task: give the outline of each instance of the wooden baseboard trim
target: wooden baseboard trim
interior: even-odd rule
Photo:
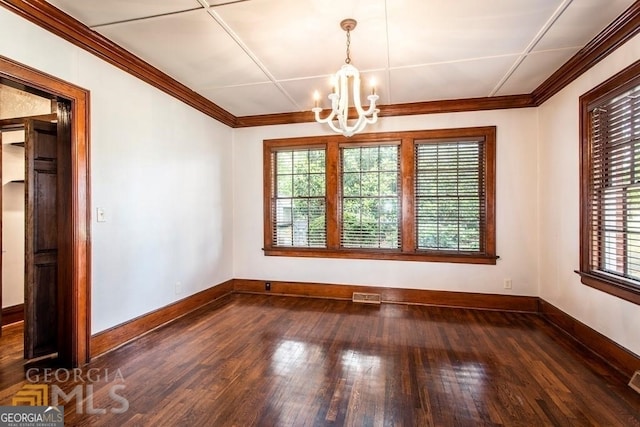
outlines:
[[[2,308],[2,326],[3,326],[19,322],[24,320],[24,304],[18,304],[13,306]]]
[[[164,307],[98,333],[91,337],[91,357],[95,357],[119,347],[163,325],[171,322],[197,309],[233,292],[233,279],[232,279],[190,296]]]
[[[254,293],[287,296],[299,296],[330,299],[351,300],[353,292],[380,293],[382,302],[389,303],[427,305],[492,310],[525,312],[538,313],[538,298],[534,297],[443,291],[363,286],[310,283],[271,281],[271,291],[265,291],[265,280],[234,279],[234,293]]]
[[[203,306],[232,293],[244,293],[346,300],[351,300],[353,292],[380,293],[382,302],[389,303],[442,306],[447,307],[534,313],[540,313],[543,318],[627,377],[631,376],[636,370],[640,370],[640,356],[633,353],[549,303],[537,297],[411,289],[350,285],[271,281],[271,291],[265,291],[265,284],[268,280],[232,279],[162,308],[96,334],[91,339],[91,356],[95,357],[119,347],[165,324],[169,323]],[[9,308],[11,313],[20,311],[16,305],[3,310],[3,324],[5,324],[5,313]]]
[[[630,378],[636,370],[640,370],[640,357],[619,345],[607,337],[586,325],[541,298],[539,299],[540,313],[544,319],[567,334],[571,338],[602,359],[608,364],[620,372],[627,377]]]

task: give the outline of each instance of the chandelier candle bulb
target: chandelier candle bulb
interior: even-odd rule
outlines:
[[[375,78],[373,78],[370,80],[371,90],[371,95],[376,95],[376,83]]]
[[[319,100],[320,96],[318,91],[316,90],[313,95],[314,103],[314,108],[318,108],[319,106]]]

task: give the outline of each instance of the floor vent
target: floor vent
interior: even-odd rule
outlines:
[[[381,298],[380,294],[372,293],[368,293],[354,292],[352,298],[353,302],[361,303],[376,304],[381,304]]]
[[[633,374],[633,375],[629,383],[629,386],[637,392],[640,393],[640,369]]]

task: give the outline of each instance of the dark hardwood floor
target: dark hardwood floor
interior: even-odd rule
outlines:
[[[536,315],[404,305],[365,306],[343,301],[252,295],[231,295],[93,361],[73,378],[70,372],[37,368],[31,374],[32,382],[51,384],[68,395],[82,388],[85,400],[78,405],[73,397],[65,406],[65,425],[152,426],[342,426],[466,426],[489,425],[522,426],[640,426],[640,395],[627,386],[624,378]],[[20,328],[4,329],[0,358],[0,405],[11,405],[12,397],[27,383],[21,361]],[[122,413],[111,413],[125,408],[125,398],[129,407]]]

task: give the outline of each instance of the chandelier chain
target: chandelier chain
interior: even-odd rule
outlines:
[[[346,32],[347,36],[346,51],[346,57],[345,62],[346,64],[350,64],[351,63],[350,52],[350,45],[351,41],[350,36],[350,30],[347,30]]]

